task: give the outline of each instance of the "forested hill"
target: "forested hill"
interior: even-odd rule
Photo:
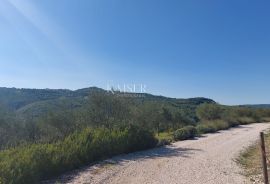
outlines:
[[[84,89],[80,89],[75,91],[64,89],[39,89],[9,88],[0,87],[0,102],[11,110],[17,110],[27,105],[37,102],[52,100],[55,100],[63,98],[70,98],[70,99],[79,97],[83,97],[88,95],[93,91],[101,91],[101,89],[93,87]]]
[[[0,150],[4,148],[17,145],[26,142],[48,142],[58,140],[67,136],[76,130],[80,130],[86,127],[100,127],[115,128],[136,124],[152,131],[163,131],[168,129],[180,127],[197,123],[196,109],[200,104],[207,103],[216,104],[213,100],[205,98],[200,98],[182,99],[170,98],[148,94],[114,93],[95,87],[91,87],[72,91],[65,89],[28,89],[6,88],[0,88]]]
[[[37,116],[44,112],[56,110],[59,108],[65,108],[70,109],[77,108],[83,106],[87,102],[88,96],[94,93],[105,93],[106,91],[100,88],[94,87],[85,88],[76,90],[60,89],[30,89],[8,88],[0,87],[0,105],[10,111],[14,111],[19,114],[31,114],[31,116]],[[170,103],[175,106],[194,106],[204,103],[215,103],[213,100],[205,98],[197,98],[183,99],[169,98],[161,96],[157,96],[149,94],[129,95],[127,93],[126,98],[132,98],[137,101],[149,101],[166,102]]]

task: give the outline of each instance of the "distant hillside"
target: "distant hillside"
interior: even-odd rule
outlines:
[[[94,87],[80,89],[76,90],[58,89],[28,89],[8,88],[0,87],[0,105],[10,111],[14,112],[18,115],[24,117],[36,117],[40,115],[49,111],[56,111],[60,109],[73,109],[81,107],[85,104],[89,95],[94,92],[101,93],[105,93],[106,91],[100,88]],[[140,96],[133,95],[132,100],[139,102],[151,101],[162,102],[169,104],[175,107],[189,108],[193,109],[200,104],[205,103],[215,103],[213,100],[205,98],[198,98],[182,99],[170,98],[162,96],[157,96],[149,94],[140,94]]]
[[[240,107],[244,107],[255,108],[259,108],[266,109],[270,108],[270,104],[255,104],[253,105],[243,105]]]
[[[90,88],[77,90],[75,91],[64,89],[27,89],[21,88],[23,89],[13,88],[2,88],[4,87],[0,88],[0,102],[3,106],[4,105],[12,110],[17,110],[23,107],[32,103],[50,100],[56,100],[62,98],[71,98],[69,99],[86,96],[92,91],[97,91],[101,89],[99,89],[94,87]]]

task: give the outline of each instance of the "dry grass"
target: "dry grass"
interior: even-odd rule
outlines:
[[[249,147],[241,153],[239,157],[237,158],[237,162],[243,167],[244,171],[244,173],[243,174],[248,177],[253,181],[255,180],[259,181],[263,181],[262,165],[261,160],[261,154],[260,145],[259,141],[255,144]],[[270,161],[270,132],[268,132],[265,137],[266,151],[268,154],[268,158]],[[270,168],[270,163],[268,163],[268,168]],[[268,171],[269,177],[270,175],[270,171]]]
[[[164,140],[162,139],[171,140],[172,142],[173,138],[173,132],[161,132],[161,134],[160,132],[158,136],[157,133],[155,137],[159,140]]]

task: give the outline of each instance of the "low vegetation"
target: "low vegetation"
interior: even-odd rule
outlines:
[[[261,153],[260,144],[261,143],[257,142],[246,149],[241,153],[237,159],[237,161],[244,169],[244,174],[252,181],[258,183],[262,183],[263,181],[263,171],[262,166]],[[268,159],[269,161],[270,141],[270,133],[268,132],[265,136],[265,140],[266,150]],[[270,167],[270,164],[267,160],[268,168]],[[270,171],[268,171],[268,175],[270,176]]]
[[[186,126],[182,128],[175,131],[173,136],[174,138],[174,140],[184,140],[188,139],[193,138],[197,135],[197,129],[193,126]]]
[[[201,134],[214,132],[227,129],[240,124],[245,124],[270,120],[270,109],[244,107],[232,107],[219,105],[212,100],[203,98],[183,99],[174,99],[144,94],[144,97],[133,97],[116,93],[112,94],[99,89],[90,92],[86,89],[76,91],[58,90],[30,90],[30,95],[28,90],[4,89],[2,96],[0,88],[0,98],[3,102],[0,106],[0,184],[11,184],[38,183],[43,180],[56,176],[64,172],[116,155],[137,151],[168,144],[173,141],[191,139]],[[8,98],[4,99],[7,94]]]
[[[49,143],[61,140],[75,131],[89,127],[94,128],[104,127],[110,129],[115,129],[123,127],[133,123],[157,134],[170,131],[170,132],[188,125],[195,125],[198,121],[196,114],[196,109],[200,104],[207,103],[215,103],[213,100],[204,98],[179,99],[169,98],[147,94],[138,95],[134,94],[127,95],[116,92],[113,94],[101,89],[95,88],[87,88],[74,91],[66,90],[51,90],[4,88],[0,88],[0,150],[12,148],[21,145],[36,143]]]
[[[74,133],[67,137],[62,141],[50,144],[35,144],[23,147],[20,147],[4,151],[0,153],[0,183],[6,184],[7,183],[18,183],[22,184],[37,183],[41,180],[55,176],[69,170],[77,168],[83,165],[91,163],[114,155],[142,150],[156,146],[157,141],[151,133],[138,127],[132,126],[121,130],[95,129],[84,129],[83,131]]]

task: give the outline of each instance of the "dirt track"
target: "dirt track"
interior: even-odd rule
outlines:
[[[177,142],[169,146],[154,149],[116,157],[99,164],[74,172],[63,177],[61,182],[68,183],[84,184],[88,183],[95,184],[99,183],[126,184],[177,184],[234,184],[249,183],[241,174],[241,170],[233,160],[243,148],[254,142],[258,137],[260,131],[270,128],[270,124],[253,124],[239,127],[213,134],[208,134],[196,140],[190,140]]]

